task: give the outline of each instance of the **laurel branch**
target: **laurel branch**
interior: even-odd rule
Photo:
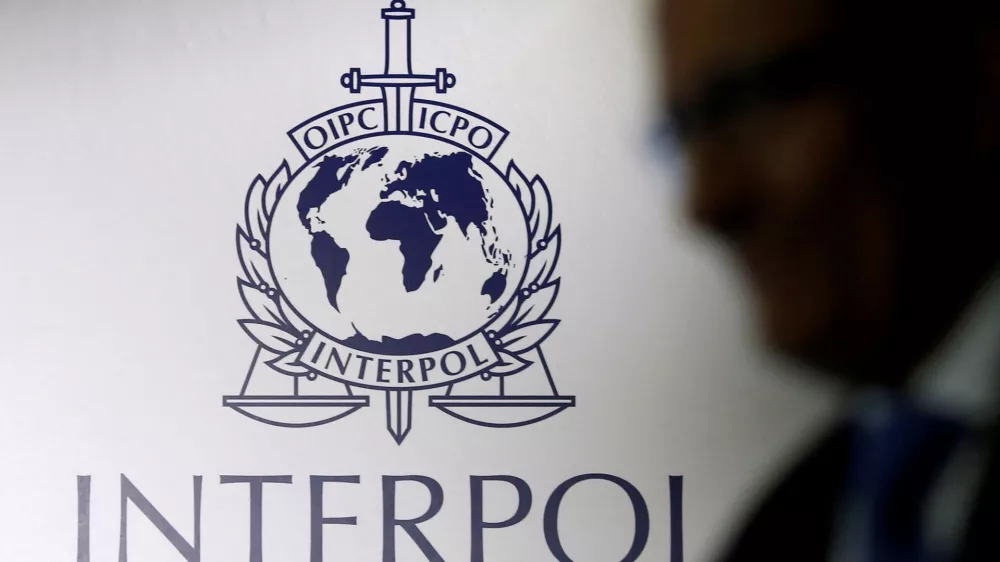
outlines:
[[[286,188],[291,176],[287,160],[283,162],[269,178],[258,175],[250,186],[245,203],[245,216],[236,233],[237,251],[243,274],[237,279],[240,295],[252,318],[238,321],[248,336],[262,348],[279,355],[267,364],[285,375],[316,377],[313,372],[296,361],[312,332],[309,324],[294,311],[272,277],[267,243],[270,223],[279,199]],[[519,200],[528,230],[529,250],[525,278],[513,302],[490,322],[484,330],[502,361],[482,377],[509,376],[521,372],[533,363],[523,355],[541,344],[558,326],[559,320],[545,319],[559,292],[560,280],[553,275],[558,261],[561,243],[561,228],[552,223],[550,194],[543,180],[536,175],[530,182],[512,161],[508,166],[506,177]]]

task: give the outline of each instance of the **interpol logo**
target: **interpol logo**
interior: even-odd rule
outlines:
[[[444,95],[456,85],[456,77],[443,68],[430,75],[412,72],[410,34],[415,11],[397,0],[381,12],[385,23],[385,67],[378,75],[352,68],[340,81],[353,95],[375,88],[382,96],[335,108],[302,122],[288,133],[303,161],[294,171],[286,160],[269,178],[258,176],[247,193],[243,223],[237,230],[237,250],[243,271],[237,285],[250,317],[239,323],[258,347],[239,395],[224,397],[224,405],[260,422],[285,427],[310,427],[332,422],[370,406],[372,394],[384,396],[388,429],[399,444],[410,433],[414,392],[428,391],[429,405],[463,421],[491,428],[517,427],[539,422],[575,405],[575,397],[559,395],[540,346],[559,324],[548,316],[560,289],[556,272],[562,232],[553,219],[550,193],[540,177],[529,180],[511,160],[503,173],[494,160],[509,132],[487,118],[454,105],[415,97],[421,89]]]

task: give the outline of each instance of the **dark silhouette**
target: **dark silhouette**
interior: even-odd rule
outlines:
[[[1000,201],[993,192],[1000,182],[1000,2],[925,3],[878,0],[660,0],[664,100],[673,133],[689,165],[690,215],[731,247],[754,290],[762,334],[773,349],[849,382],[875,401],[852,404],[839,424],[778,481],[722,555],[724,560],[769,561],[1000,560],[1000,470],[996,396],[1000,396],[1000,331],[996,330],[1000,286],[993,279],[1000,263]],[[931,368],[933,357],[957,356],[940,368]]]

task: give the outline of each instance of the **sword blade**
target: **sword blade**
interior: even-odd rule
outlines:
[[[406,86],[404,87],[383,87],[386,112],[386,116],[387,130],[391,132],[408,132],[412,131],[412,106],[414,95],[414,86]]]
[[[398,444],[401,444],[408,434],[411,428],[412,418],[412,411],[413,391],[386,391],[387,417],[387,427],[390,433]]]

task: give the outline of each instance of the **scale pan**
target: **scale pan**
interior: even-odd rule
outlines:
[[[575,397],[571,396],[432,396],[429,401],[430,405],[460,420],[480,426],[495,428],[509,428],[527,426],[547,419],[561,412],[567,408],[575,406]]]
[[[333,422],[369,405],[369,396],[226,396],[223,401],[223,405],[231,408],[250,418],[273,426],[293,428],[312,427]]]

